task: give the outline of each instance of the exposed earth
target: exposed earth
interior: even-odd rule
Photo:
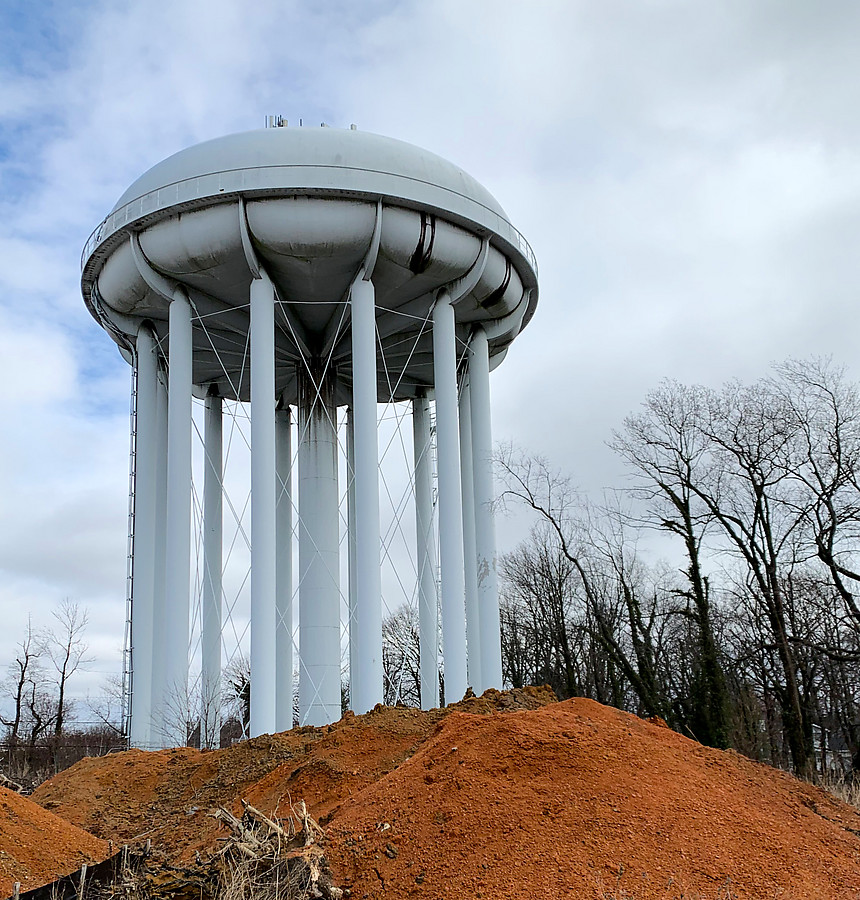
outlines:
[[[59,876],[66,874],[84,864],[102,860],[109,855],[109,843],[93,836],[15,792],[0,786],[0,894],[5,897],[12,894],[15,882],[20,882],[22,892],[52,881]]]
[[[555,703],[550,690],[530,688],[469,699],[440,711],[379,707],[363,717],[348,715],[337,724],[257,738],[217,752],[180,749],[148,753],[137,750],[84,760],[39,787],[30,800],[11,795],[21,807],[0,826],[0,850],[47,881],[57,870],[54,862],[35,869],[47,847],[59,849],[60,842],[18,831],[18,821],[43,829],[39,815],[67,839],[69,871],[84,859],[107,855],[107,844],[151,842],[157,860],[185,867],[215,851],[225,830],[210,814],[219,805],[241,816],[243,798],[267,815],[284,816],[302,799],[325,830],[324,847],[335,883],[357,898],[587,898],[803,900],[860,898],[860,812],[811,785],[732,753],[705,748],[665,727],[581,698]],[[8,897],[12,880],[24,881],[0,859],[0,889]]]

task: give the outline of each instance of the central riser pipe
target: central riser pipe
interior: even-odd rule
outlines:
[[[299,411],[299,584],[300,658],[299,691],[300,725],[323,725],[339,720],[341,713],[340,616],[338,452],[335,408],[331,386],[320,377],[302,377]]]

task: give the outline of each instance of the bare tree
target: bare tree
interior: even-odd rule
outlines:
[[[544,459],[526,454],[509,446],[502,449],[497,458],[497,466],[504,487],[502,502],[519,501],[538,513],[555,539],[555,547],[577,576],[588,615],[591,633],[638,699],[637,711],[670,719],[673,715],[661,666],[663,657],[662,640],[666,616],[659,591],[647,586],[648,575],[638,559],[627,525],[617,510],[595,509],[584,501],[566,476],[552,469]]]
[[[399,608],[385,617],[382,624],[382,650],[384,681],[384,696],[386,705],[395,705],[399,703],[410,706],[421,707],[420,662],[420,646],[417,608],[409,604],[402,604]]]
[[[225,667],[222,675],[224,686],[223,695],[225,708],[223,718],[225,724],[229,720],[238,722],[241,736],[246,737],[250,736],[250,711],[251,677],[250,662],[248,658],[242,654],[237,654]]]
[[[9,738],[13,743],[17,741],[26,715],[31,682],[40,681],[38,673],[40,659],[44,651],[43,637],[33,629],[32,618],[28,617],[27,629],[24,637],[19,643],[15,660],[10,666],[7,680],[8,690],[14,704],[14,712],[11,718],[0,716],[0,722],[9,729]]]
[[[83,636],[88,624],[88,615],[86,610],[81,611],[77,604],[66,598],[52,614],[56,624],[46,631],[45,640],[46,653],[55,672],[55,682],[57,691],[56,712],[53,727],[55,737],[61,735],[71,709],[67,697],[67,689],[70,678],[80,669],[86,668],[93,660],[87,656],[88,646]]]
[[[693,721],[693,730],[703,743],[724,748],[729,744],[729,706],[725,676],[715,640],[710,585],[703,563],[703,542],[714,520],[712,509],[697,495],[696,486],[706,475],[710,462],[710,440],[702,433],[701,424],[706,399],[702,389],[666,381],[647,397],[644,411],[625,420],[623,430],[615,434],[611,445],[628,463],[638,479],[635,494],[644,501],[646,522],[678,537],[683,543],[687,564],[684,574],[685,584],[676,592],[685,602],[681,610],[695,625],[698,652],[691,662],[695,669],[690,717]]]

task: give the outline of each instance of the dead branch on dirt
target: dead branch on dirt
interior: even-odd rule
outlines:
[[[285,820],[273,820],[243,800],[243,814],[241,820],[222,807],[212,815],[232,831],[212,861],[219,873],[217,900],[307,900],[319,898],[326,900],[340,900],[344,893],[331,883],[331,874],[322,846],[324,832],[309,814],[304,801],[292,808],[290,817]]]

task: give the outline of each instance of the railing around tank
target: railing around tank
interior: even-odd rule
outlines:
[[[94,230],[85,243],[81,257],[82,271],[99,244],[124,226],[139,219],[148,214],[171,206],[226,194],[257,190],[270,190],[283,180],[272,176],[286,169],[292,170],[318,167],[286,166],[272,166],[221,172],[198,176],[171,184],[146,193],[110,213]],[[537,276],[537,263],[534,252],[525,237],[509,222],[492,209],[472,200],[493,216],[498,222],[500,236],[506,237],[518,248]],[[449,189],[428,185],[450,193]]]

